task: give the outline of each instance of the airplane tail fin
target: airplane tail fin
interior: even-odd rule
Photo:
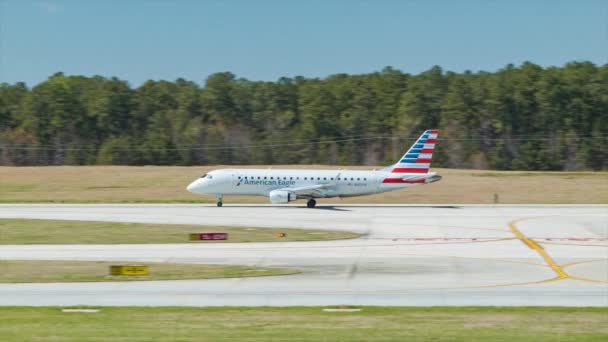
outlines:
[[[424,132],[397,163],[393,165],[390,172],[395,173],[413,173],[426,174],[429,170],[439,131],[436,129],[431,129]]]

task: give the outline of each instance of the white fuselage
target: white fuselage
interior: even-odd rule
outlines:
[[[298,198],[314,198],[347,197],[367,195],[394,190],[431,182],[436,180],[436,173],[418,174],[399,174],[400,177],[415,179],[412,183],[382,183],[385,178],[396,175],[383,171],[318,170],[278,169],[220,169],[209,173],[191,183],[188,187],[188,191],[195,193],[214,195],[246,195],[269,196],[271,191],[280,189],[287,190],[291,188],[295,189],[320,185],[331,185],[327,190],[320,193],[312,193],[308,195],[298,195]]]
[[[438,129],[430,129],[425,131],[396,163],[378,171],[322,170],[292,169],[222,169],[213,171],[192,182],[187,188],[189,192],[204,194],[215,195],[218,200],[217,205],[222,207],[222,195],[246,195],[267,196],[273,204],[282,204],[299,199],[308,199],[307,205],[310,209],[315,207],[317,198],[347,197],[368,195],[378,193],[430,183],[440,180],[441,176],[429,171],[438,133]]]

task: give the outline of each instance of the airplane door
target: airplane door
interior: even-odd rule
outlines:
[[[234,173],[231,173],[231,177],[230,182],[231,186],[240,186],[240,181],[238,174]]]
[[[373,179],[372,188],[376,190],[380,189],[381,183],[383,179],[379,172],[374,172],[372,178]]]

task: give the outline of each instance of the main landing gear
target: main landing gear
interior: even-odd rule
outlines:
[[[310,199],[309,201],[308,199],[307,206],[309,208],[314,208],[316,205],[316,201],[314,199]]]
[[[223,203],[222,195],[217,195],[216,197],[218,201],[217,204],[218,207],[222,207]]]

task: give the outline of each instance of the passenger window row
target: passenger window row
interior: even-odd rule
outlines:
[[[255,176],[238,176],[239,181],[240,180],[255,180],[256,178]],[[273,176],[269,177],[265,176],[257,176],[257,181],[258,180],[266,180],[268,179],[273,180],[276,178]],[[349,177],[338,177],[337,180],[340,181],[340,180],[347,181],[349,180]],[[303,177],[303,180],[315,180],[315,177]],[[360,177],[356,178],[357,181],[361,181],[362,180],[366,182],[367,178],[362,178],[362,179]],[[323,176],[322,180],[328,180],[328,178]],[[354,182],[355,178],[353,177],[351,177],[350,180]],[[294,180],[294,177],[289,177],[289,180]],[[295,180],[300,180],[300,177],[295,177]],[[316,180],[321,180],[321,177],[316,177]],[[277,181],[281,179],[281,177],[276,177]],[[334,180],[334,178],[330,176],[329,180]],[[287,180],[287,177],[282,177],[283,180]]]

